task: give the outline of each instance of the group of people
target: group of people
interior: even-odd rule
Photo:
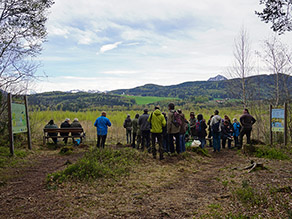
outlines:
[[[82,128],[82,126],[79,121],[76,117],[70,125],[70,119],[68,118],[66,118],[64,122],[61,123],[60,128],[78,128]],[[50,120],[46,126],[44,128],[54,129],[55,128],[59,128],[54,122],[54,120]],[[56,132],[51,132],[47,134],[52,138],[52,139],[55,144],[57,144],[58,140],[56,137],[59,134]],[[63,138],[64,136],[63,140],[65,144],[66,145],[68,141],[69,132],[61,132],[60,134]],[[72,136],[75,136],[77,137],[81,134],[78,132],[71,132]],[[75,142],[74,138],[73,137],[73,142]]]
[[[219,115],[219,111],[215,110],[213,115],[209,118],[207,124],[202,114],[198,114],[196,118],[194,111],[190,113],[190,118],[188,121],[180,108],[176,112],[174,103],[170,103],[168,106],[169,111],[168,114],[161,112],[158,106],[154,108],[154,111],[149,114],[148,109],[144,109],[144,113],[140,116],[138,113],[132,121],[131,117],[128,114],[123,125],[126,130],[126,136],[127,144],[131,144],[133,148],[139,149],[141,144],[141,150],[147,148],[148,152],[152,152],[154,158],[156,158],[157,149],[156,148],[156,143],[158,143],[158,150],[160,155],[160,159],[163,159],[163,152],[172,153],[176,152],[179,153],[186,151],[186,141],[193,140],[200,140],[200,148],[204,148],[206,144],[206,140],[209,140],[209,146],[213,147],[214,152],[226,147],[226,142],[229,149],[232,148],[232,141],[234,141],[234,147],[241,148],[243,141],[243,136],[247,135],[247,143],[250,144],[250,138],[252,126],[256,121],[249,113],[248,109],[244,110],[243,114],[240,118],[240,122],[235,118],[231,121],[229,117],[226,114],[222,119]]]
[[[214,152],[219,152],[221,148],[225,148],[227,142],[228,148],[232,148],[232,141],[234,141],[234,147],[241,148],[243,141],[243,136],[247,135],[247,143],[250,144],[250,138],[253,124],[257,121],[249,113],[248,109],[244,109],[243,114],[238,122],[235,117],[232,122],[226,114],[222,119],[219,115],[219,111],[215,110],[213,115],[209,118],[207,124],[201,113],[196,116],[194,112],[190,112],[190,118],[188,121],[181,109],[175,111],[175,105],[169,102],[168,109],[168,114],[161,112],[159,105],[154,108],[153,112],[149,113],[148,109],[144,109],[143,115],[136,114],[134,120],[128,115],[124,122],[123,126],[126,130],[126,136],[127,144],[131,144],[133,148],[141,149],[143,152],[146,148],[150,154],[152,151],[153,158],[156,158],[157,152],[156,144],[158,144],[158,151],[160,160],[164,159],[163,153],[181,153],[186,151],[186,142],[192,140],[200,140],[200,148],[204,148],[208,139],[209,146],[213,147]],[[97,130],[97,147],[104,148],[107,136],[108,129],[111,125],[110,121],[106,116],[106,112],[102,112],[101,116],[97,118],[94,124]],[[70,124],[70,119],[66,118],[59,128],[65,128],[82,127],[77,118]],[[58,128],[58,126],[51,120],[44,128]],[[67,144],[69,133],[61,132],[61,134],[64,138],[63,141]],[[57,138],[52,137],[57,135],[57,133],[49,133],[55,143],[57,143]],[[78,135],[81,133],[72,133],[72,136]]]

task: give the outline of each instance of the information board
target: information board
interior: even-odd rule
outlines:
[[[26,109],[24,104],[19,104],[13,103],[11,104],[12,118],[12,130],[13,134],[27,132],[27,126],[26,113]]]
[[[285,110],[283,109],[272,109],[272,116],[271,120],[272,124],[272,131],[275,132],[284,132],[285,122]]]

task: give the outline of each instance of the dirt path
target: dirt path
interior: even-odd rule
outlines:
[[[205,210],[207,213],[210,209],[206,207],[212,204],[223,197],[230,197],[230,195],[219,180],[222,174],[222,169],[227,166],[233,166],[235,167],[241,164],[240,162],[246,162],[246,160],[236,156],[236,151],[224,150],[221,153],[211,154],[212,158],[201,157],[200,161],[196,164],[190,163],[190,166],[184,165],[176,170],[175,178],[170,179],[170,183],[165,182],[161,182],[161,185],[158,184],[153,190],[140,200],[141,208],[135,201],[132,209],[136,208],[139,209],[130,214],[132,217],[139,218],[193,218],[197,211],[201,214]],[[173,167],[174,172],[176,167]]]
[[[7,182],[7,185],[0,187],[0,218],[44,218],[48,216],[52,218],[55,216],[65,215],[60,207],[62,204],[62,199],[55,197],[53,193],[47,190],[45,182],[47,174],[63,168],[65,163],[68,159],[73,162],[80,158],[84,152],[76,153],[69,156],[62,156],[55,154],[35,156],[23,169],[12,170],[9,174],[13,176],[10,181]]]
[[[193,154],[186,158],[174,157],[167,157],[162,161],[152,159],[150,155],[146,162],[136,167],[131,174],[116,181],[104,179],[95,181],[89,184],[83,183],[68,183],[55,190],[48,190],[45,183],[45,179],[48,173],[64,168],[64,163],[69,159],[73,162],[82,156],[82,152],[68,156],[52,155],[44,155],[36,157],[27,167],[13,171],[14,177],[4,186],[0,187],[0,218],[190,218],[203,216],[220,218],[217,212],[232,212],[236,209],[244,208],[233,200],[229,184],[241,186],[242,180],[250,180],[255,185],[271,184],[277,182],[277,186],[285,186],[290,185],[292,177],[292,167],[289,162],[268,161],[264,164],[273,166],[268,172],[260,171],[249,174],[245,171],[235,170],[233,168],[248,164],[249,159],[236,153],[238,151],[225,149],[218,153],[212,153],[209,147],[211,157],[203,157],[199,155]]]

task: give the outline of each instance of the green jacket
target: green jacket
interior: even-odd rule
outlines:
[[[44,128],[50,128],[55,129],[53,128],[57,128],[59,127],[55,124],[49,125],[51,124],[47,124]]]
[[[151,133],[162,133],[162,127],[165,127],[166,125],[166,121],[160,110],[156,109],[153,113],[151,113],[148,119],[148,121],[151,125]]]
[[[138,119],[136,118],[132,120],[133,133],[137,133],[138,131]]]

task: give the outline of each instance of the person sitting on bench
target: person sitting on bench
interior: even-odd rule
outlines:
[[[71,128],[82,128],[82,126],[79,121],[78,118],[75,118],[71,124]],[[74,131],[76,132],[71,131],[73,132],[71,132],[72,136],[76,137],[80,137],[80,134],[82,133],[78,132]],[[73,143],[76,144],[77,142],[76,143],[73,137]],[[81,143],[81,142],[82,141],[78,142]]]
[[[48,121],[50,122],[43,128],[50,128],[55,129],[53,128],[58,128],[58,127],[56,124],[55,125],[53,120]],[[48,133],[49,137],[50,136],[56,136],[59,134],[57,132],[55,133]],[[52,141],[53,140],[56,145],[57,143],[57,138],[54,138],[52,137]]]
[[[66,118],[64,122],[61,124],[60,128],[70,128],[71,126],[69,122],[70,122],[70,119],[68,118]],[[61,136],[64,136],[64,139],[63,140],[66,146],[68,139],[69,133],[67,132],[61,132]]]

